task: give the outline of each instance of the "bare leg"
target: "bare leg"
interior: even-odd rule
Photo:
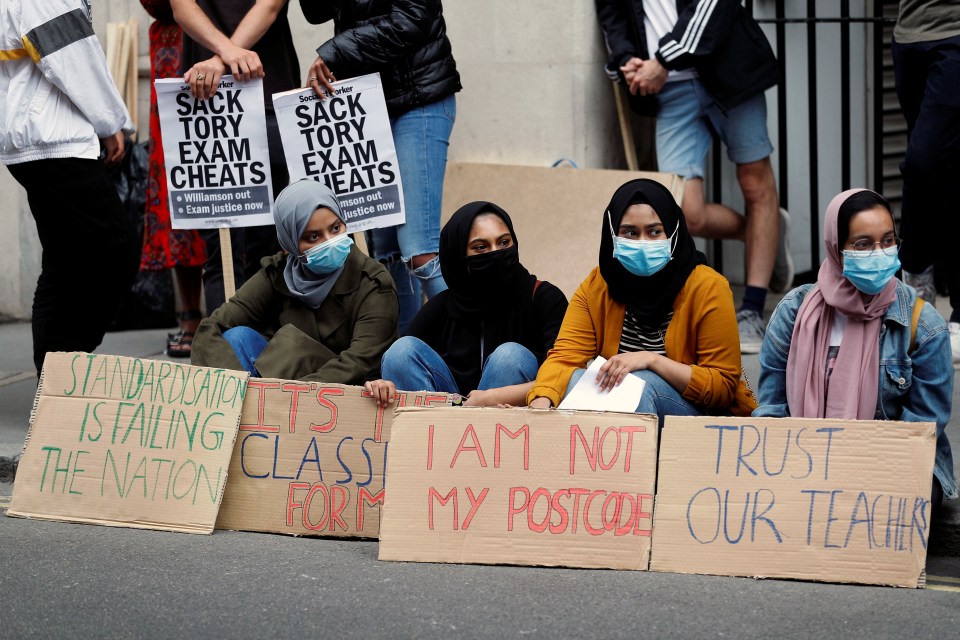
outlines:
[[[710,239],[731,239],[744,240],[747,225],[743,216],[726,206],[715,203],[705,203],[703,180],[699,178],[687,180],[685,184],[682,206],[689,231],[694,236]]]
[[[769,157],[762,160],[737,166],[737,177],[744,196],[746,213],[745,253],[746,261],[746,285],[768,289],[776,258],[779,240],[780,219],[776,186]]]
[[[423,254],[411,257],[411,264],[414,269],[418,268],[422,266],[437,256],[437,253],[432,253],[428,254]]]
[[[174,268],[175,281],[181,306],[179,320],[180,330],[185,333],[195,333],[201,319],[199,314],[200,306],[202,274],[202,267],[178,267]]]

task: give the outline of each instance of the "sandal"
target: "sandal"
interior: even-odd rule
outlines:
[[[176,340],[169,341],[165,352],[167,356],[175,358],[189,358],[192,353],[192,343],[195,332],[181,332],[176,335]]]
[[[193,331],[184,331],[182,329],[176,333],[167,334],[167,343],[165,352],[169,357],[182,358],[189,358],[192,351],[192,343],[194,335]],[[202,313],[198,310],[189,310],[178,313],[178,319],[182,321],[198,320],[203,318]]]

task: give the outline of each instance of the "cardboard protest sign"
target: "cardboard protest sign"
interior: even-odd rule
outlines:
[[[221,500],[245,391],[247,373],[183,365],[178,363],[82,353],[49,353],[45,360],[24,452],[18,470],[9,515],[109,525],[211,534]]]
[[[180,229],[259,226],[273,224],[272,207],[273,198],[262,83],[260,79],[242,83],[224,75],[215,95],[206,100],[195,99],[190,93],[190,87],[179,79],[160,79],[155,81],[163,144],[172,226]]]
[[[380,560],[557,566],[647,570],[648,565],[656,467],[657,423],[654,416],[603,412],[541,411],[531,410],[454,408],[450,409],[400,409],[391,432],[391,452],[387,470],[390,495],[381,522]]]
[[[273,99],[291,182],[305,178],[322,181],[336,194],[350,232],[402,224],[405,219],[402,185],[390,123],[379,73],[333,83],[335,94],[322,99],[310,88],[274,94]]]
[[[667,418],[662,434],[651,568],[656,571],[802,579],[916,587],[924,568],[931,513],[930,497],[935,447],[935,427],[932,423],[752,418]]]
[[[384,502],[384,471],[394,407],[379,407],[361,387],[274,379],[250,379],[240,429],[230,466],[230,478],[216,528],[292,534],[343,537],[378,537],[381,508]],[[449,406],[451,396],[441,393],[400,393],[393,406]]]

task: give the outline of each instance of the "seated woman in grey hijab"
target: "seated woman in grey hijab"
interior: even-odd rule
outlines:
[[[349,384],[361,384],[379,364],[381,357],[398,335],[399,304],[394,283],[383,266],[356,248],[347,232],[337,199],[330,189],[314,180],[301,180],[284,189],[275,202],[275,219],[279,243],[285,251],[263,259],[261,270],[241,287],[233,297],[200,324],[193,344],[192,363],[197,365],[244,370],[255,376]]]

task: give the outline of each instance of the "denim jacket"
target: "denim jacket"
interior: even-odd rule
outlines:
[[[951,448],[945,431],[951,412],[954,373],[948,327],[933,305],[925,304],[919,318],[916,336],[916,349],[910,353],[910,338],[913,307],[917,297],[914,289],[897,280],[897,298],[884,315],[880,332],[880,389],[875,419],[937,423],[937,447],[934,473],[941,485],[946,500],[958,497],[958,488],[954,478]],[[814,287],[810,284],[795,289],[785,296],[774,311],[768,326],[759,357],[761,369],[757,394],[759,406],[752,414],[758,417],[785,417],[789,415],[786,392],[786,364],[798,311],[807,293]]]

